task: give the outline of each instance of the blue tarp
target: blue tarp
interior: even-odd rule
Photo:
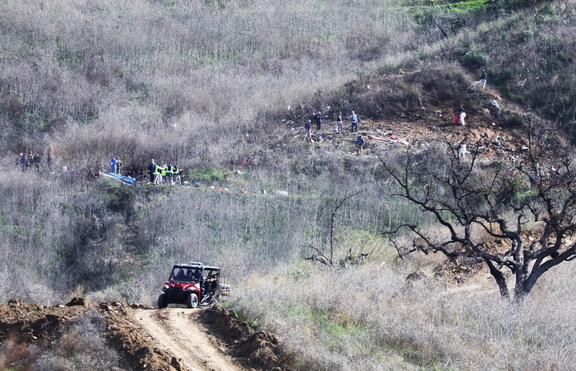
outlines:
[[[108,172],[107,175],[111,176],[117,179],[124,184],[129,185],[131,186],[136,184],[136,180],[130,177],[124,176],[117,174]]]

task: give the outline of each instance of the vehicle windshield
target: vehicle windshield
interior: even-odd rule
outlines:
[[[179,281],[196,282],[200,279],[202,273],[200,268],[179,267],[175,266],[172,271],[169,280]]]

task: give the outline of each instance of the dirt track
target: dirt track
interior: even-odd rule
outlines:
[[[205,370],[224,371],[245,370],[230,359],[230,357],[224,355],[217,341],[200,326],[197,321],[197,317],[199,309],[167,308],[162,310],[146,309],[138,309],[133,312],[133,317],[136,322],[141,325],[154,340],[156,346],[174,357],[178,360],[182,370]]]

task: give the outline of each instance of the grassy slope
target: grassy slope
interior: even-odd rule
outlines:
[[[481,94],[460,94],[484,65],[489,73],[489,84],[518,104],[571,127],[575,115],[573,93],[573,2],[530,3],[526,8],[513,1],[463,2],[450,6],[429,6],[427,2],[324,1],[279,3],[252,1],[195,2],[106,1],[74,2],[1,0],[0,153],[9,167],[18,152],[37,150],[76,171],[62,177],[48,177],[8,170],[0,182],[5,201],[0,213],[2,302],[15,295],[38,302],[57,301],[73,293],[103,298],[152,301],[171,263],[192,258],[221,264],[250,301],[239,304],[253,317],[276,329],[295,347],[306,339],[308,346],[298,350],[306,367],[317,369],[386,369],[405,368],[470,369],[490,361],[491,368],[561,368],[573,363],[571,321],[562,327],[562,307],[551,307],[554,323],[540,310],[542,302],[562,302],[571,307],[569,276],[543,283],[551,292],[538,294],[524,312],[508,317],[509,308],[491,295],[469,298],[463,293],[451,297],[426,283],[406,292],[402,278],[419,262],[395,262],[393,252],[378,235],[381,228],[408,220],[426,224],[409,206],[391,200],[389,188],[376,162],[319,150],[294,139],[280,119],[296,120],[297,125],[318,109],[331,113],[356,107],[365,119],[399,120],[419,110],[422,99],[429,108],[464,105],[482,110]],[[120,155],[127,166],[142,167],[153,157],[160,161],[173,161],[191,171],[211,168],[216,174],[249,159],[245,175],[233,175],[240,182],[216,182],[237,191],[247,187],[249,195],[215,193],[204,189],[126,189],[104,182],[94,182],[86,169],[100,169],[111,155]],[[327,271],[306,265],[283,266],[310,254],[310,246],[322,248],[328,245],[330,216],[337,200],[360,190],[362,194],[347,201],[337,215],[336,258],[374,251],[371,264],[343,271]],[[260,190],[290,190],[288,199],[255,194]],[[423,69],[422,74],[399,74]]]

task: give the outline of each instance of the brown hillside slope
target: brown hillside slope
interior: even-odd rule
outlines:
[[[310,112],[316,112],[320,106],[325,108],[323,113],[326,117],[319,132],[316,127],[312,122],[312,132],[321,138],[318,146],[353,153],[356,136],[361,135],[368,139],[365,154],[369,154],[371,149],[381,148],[387,149],[400,144],[418,146],[438,140],[446,140],[454,144],[465,142],[469,150],[479,149],[481,157],[491,157],[501,155],[512,157],[519,153],[528,145],[527,140],[526,122],[552,127],[548,121],[536,116],[501,97],[500,93],[489,84],[483,89],[473,76],[462,69],[452,66],[438,66],[421,70],[406,72],[399,69],[396,73],[381,75],[352,83],[354,92],[344,105],[321,103],[339,100],[332,97],[318,97],[317,101],[301,106],[284,119],[289,133],[283,142],[304,140],[304,122],[310,118]],[[358,133],[350,132],[349,112],[354,107],[360,118]],[[466,127],[454,125],[454,111],[461,107],[466,111]],[[343,134],[336,133],[336,112],[341,109],[343,116]],[[494,101],[500,109],[495,108]]]

